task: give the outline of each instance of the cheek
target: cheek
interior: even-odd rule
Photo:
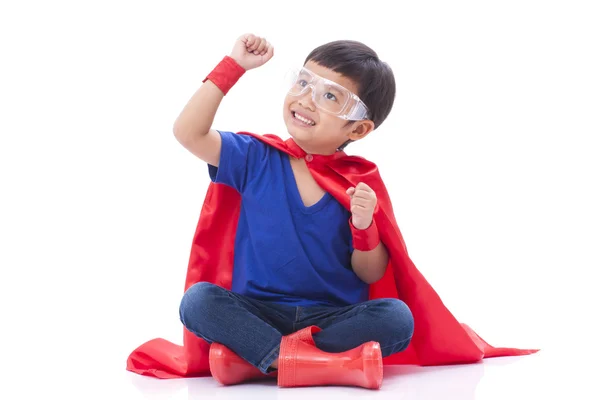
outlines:
[[[293,100],[288,97],[286,97],[283,102],[283,108],[282,106],[283,116],[286,117],[290,112],[290,107],[292,106]]]
[[[282,112],[283,110],[283,115],[284,117],[289,113],[290,103],[289,103],[286,98],[283,103]]]
[[[294,98],[288,95],[284,98],[284,99],[283,103],[284,107],[289,109],[294,100]]]
[[[320,124],[324,130],[328,132],[330,136],[335,135],[342,132],[344,124],[342,120],[338,118],[332,116],[328,114],[324,117],[322,113],[321,115]]]

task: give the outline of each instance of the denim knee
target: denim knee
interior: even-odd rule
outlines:
[[[187,329],[194,331],[195,327],[201,324],[200,318],[205,314],[203,311],[211,307],[211,303],[215,298],[221,288],[209,282],[198,282],[188,288],[185,292],[182,298],[179,309],[180,320]]]
[[[403,351],[409,344],[414,332],[414,320],[413,315],[406,303],[398,299],[387,298],[377,300],[376,307],[380,328],[385,331],[387,339],[385,343],[381,343],[382,347],[387,347],[390,354]]]

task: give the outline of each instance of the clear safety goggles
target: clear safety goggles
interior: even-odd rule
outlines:
[[[326,79],[303,67],[290,70],[286,76],[285,82],[289,94],[293,96],[302,96],[310,89],[312,89],[312,99],[314,104],[322,110],[343,119],[350,120],[362,120],[367,119],[368,114],[368,110],[365,104],[361,101],[359,97],[344,87],[330,80]]]

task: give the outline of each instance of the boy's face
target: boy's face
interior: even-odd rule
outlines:
[[[287,93],[284,102],[283,116],[288,131],[296,143],[308,153],[319,154],[333,154],[337,148],[350,139],[355,140],[361,139],[373,130],[374,124],[371,120],[355,121],[349,121],[324,111],[315,105],[312,98],[312,88],[301,95],[295,96]],[[352,80],[332,70],[311,61],[308,61],[303,67],[323,78],[328,79],[344,87],[353,93],[358,95],[358,85]],[[312,121],[307,124],[306,119]],[[303,117],[304,121],[298,119]]]

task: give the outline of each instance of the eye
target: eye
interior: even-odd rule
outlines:
[[[303,79],[299,79],[297,83],[301,86],[303,87],[307,85],[307,81]]]
[[[330,92],[328,92],[324,94],[324,97],[329,100],[333,101],[337,101],[337,97],[333,94]]]

